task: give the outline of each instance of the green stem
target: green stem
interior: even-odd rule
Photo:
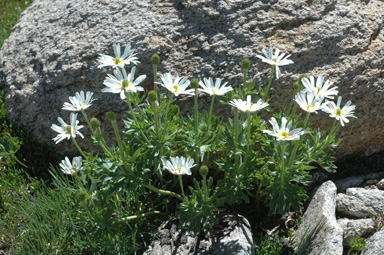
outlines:
[[[14,154],[11,154],[11,156],[14,160],[25,168],[28,168],[28,166],[27,166],[19,160],[18,159]]]
[[[207,188],[206,177],[204,174],[203,178],[203,182],[204,196],[204,200],[207,201],[208,195]]]
[[[300,139],[295,141],[294,149],[293,149],[289,162],[288,166],[289,166],[290,169],[293,166],[294,160],[295,159],[299,144],[302,142],[302,137],[300,137]],[[303,129],[305,129],[311,113],[309,112],[307,112],[305,120],[304,119]]]
[[[207,126],[208,130],[207,130],[208,132],[206,133],[209,133],[210,129],[211,120],[213,107],[214,105],[215,95],[213,95],[212,98],[211,106],[210,108],[208,122],[208,128]]]
[[[246,100],[245,88],[246,86],[247,72],[249,70],[245,69],[244,68],[243,83],[243,100]]]
[[[235,112],[234,129],[234,143],[237,148],[238,143],[239,129],[238,131],[239,126],[238,128],[239,114],[238,110],[235,106]],[[237,158],[235,155],[235,167],[236,171],[238,170],[239,162],[238,156]]]
[[[247,149],[244,162],[246,162],[250,151],[249,152],[250,146],[250,142],[251,138],[250,129],[252,121],[252,120],[251,116],[252,118],[251,112],[247,112],[247,123],[248,121],[247,130]]]
[[[125,92],[126,97],[127,101],[131,114],[132,115],[134,120],[137,125],[138,121],[132,107],[130,98],[127,92]],[[148,139],[144,133],[143,133],[141,129],[139,132],[141,136],[145,139],[146,143],[148,144],[150,143]]]
[[[153,69],[154,81],[154,89],[157,94],[158,94],[157,79],[157,65],[153,65]]]
[[[174,94],[173,93],[169,93],[171,94],[168,101],[167,102],[165,112],[165,116],[164,120],[165,126],[162,133],[163,133],[163,138],[165,138],[165,134],[166,134],[169,122],[168,119],[168,110],[171,103],[173,99]]]
[[[181,190],[183,197],[185,197],[184,189],[183,186],[182,175],[178,175],[180,184]]]
[[[123,159],[124,157],[124,153],[121,139],[117,125],[117,124],[116,120],[112,120],[114,121],[111,121],[116,137],[120,151],[121,158]]]
[[[296,96],[298,89],[294,89],[294,91],[291,102],[290,103],[289,107],[287,111],[288,116],[289,115],[293,105],[295,96]]]
[[[157,111],[157,107],[156,102],[153,102],[152,105],[154,114],[155,126],[155,131],[158,138],[160,136],[159,125],[159,121]]]
[[[79,151],[82,155],[84,159],[87,159],[86,155],[84,153],[81,149],[78,144],[74,138],[74,137],[71,136],[71,138],[73,142]]]
[[[136,215],[126,217],[122,218],[117,222],[122,223],[126,221],[137,219],[149,216],[155,214],[161,214],[161,212],[159,211],[151,211],[153,212],[144,213]]]
[[[276,66],[272,66],[270,77],[269,82],[266,89],[265,90],[264,92],[263,90],[263,101],[266,102],[267,97],[268,99],[267,95],[269,91],[271,84],[272,80],[275,67]]]
[[[172,196],[182,201],[185,199],[181,196],[173,192],[166,190],[159,189],[155,187],[150,184],[143,184],[143,186],[159,194],[163,195],[167,195]]]
[[[285,141],[282,141],[281,146],[281,170],[280,177],[281,185],[285,186],[284,185],[284,179],[285,165],[285,161],[284,163],[285,157],[284,158],[285,154]]]
[[[85,112],[85,110],[83,110],[81,111],[91,131],[92,135],[96,138],[96,130],[93,130],[93,129]],[[98,141],[100,146],[104,151],[107,155],[110,155],[110,152],[105,142],[104,137],[102,140]]]
[[[193,112],[194,120],[194,129],[195,135],[197,138],[198,132],[198,95],[197,88],[195,89],[194,106]]]

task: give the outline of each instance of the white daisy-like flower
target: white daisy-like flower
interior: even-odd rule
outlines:
[[[75,138],[77,134],[78,135],[83,138],[85,137],[78,131],[78,130],[84,127],[83,125],[78,126],[79,121],[77,119],[77,112],[76,114],[72,112],[71,111],[70,118],[70,125],[66,124],[63,120],[62,118],[58,117],[58,121],[60,122],[61,126],[55,125],[57,124],[52,124],[51,129],[59,133],[53,140],[57,143],[56,144],[65,139],[70,139],[71,137]]]
[[[209,78],[203,78],[204,81],[200,81],[199,84],[202,88],[203,89],[198,89],[198,90],[206,93],[212,96],[213,95],[217,95],[221,96],[227,93],[228,92],[233,90],[234,89],[230,86],[226,86],[227,82],[221,85],[222,79],[218,78],[216,78],[215,83],[213,83],[213,79],[211,77]]]
[[[279,66],[282,66],[294,63],[293,61],[288,59],[291,55],[289,55],[285,56],[285,53],[281,53],[280,55],[280,51],[278,48],[273,55],[273,48],[271,47],[269,47],[269,51],[265,50],[267,49],[262,49],[264,56],[258,55],[255,56],[259,58],[262,60],[262,61],[276,67],[276,79],[280,78],[281,74],[281,70],[280,70]]]
[[[187,91],[187,88],[190,84],[190,82],[186,77],[182,78],[177,75],[176,76],[174,80],[171,74],[172,73],[166,73],[161,75],[161,79],[163,83],[157,82],[157,84],[161,85],[171,92],[176,96],[184,94],[193,95],[194,95],[194,89],[188,89]]]
[[[134,81],[134,76],[136,68],[137,67],[133,67],[128,75],[124,68],[123,67],[122,72],[118,69],[113,70],[114,76],[110,74],[107,76],[103,84],[107,87],[101,90],[101,92],[104,92],[119,93],[122,100],[126,98],[125,92],[135,93],[139,91],[144,91],[144,87],[138,86],[146,77],[146,75],[142,75],[140,76],[135,80]]]
[[[335,118],[340,121],[341,125],[344,126],[344,123],[348,123],[349,121],[347,118],[351,117],[356,118],[358,117],[354,116],[355,105],[351,105],[351,101],[348,101],[341,109],[341,102],[342,98],[343,97],[339,96],[336,104],[332,101],[328,101],[323,104],[323,111],[330,114],[330,117]]]
[[[313,112],[317,114],[317,111],[322,109],[322,102],[324,99],[324,97],[319,97],[317,96],[315,91],[303,90],[300,93],[296,94],[294,101],[296,101],[300,107],[302,109],[307,112]]]
[[[78,92],[75,93],[75,96],[71,97],[70,95],[69,99],[71,103],[65,102],[62,109],[64,110],[75,111],[81,111],[86,109],[90,107],[91,106],[93,101],[97,99],[92,98],[93,94],[93,92],[88,91],[85,96],[84,91],[80,91],[80,93]]]
[[[191,158],[180,157],[176,156],[177,157],[170,157],[170,160],[162,160],[164,168],[166,169],[171,173],[175,175],[182,175],[184,174],[191,175],[191,168],[195,166],[197,164],[194,164],[194,160]]]
[[[259,99],[255,104],[251,102],[251,97],[249,94],[246,101],[239,99],[235,99],[231,101],[230,102],[229,104],[235,107],[239,110],[243,112],[255,112],[260,110],[268,106],[269,104],[262,101],[262,99]]]
[[[82,157],[78,156],[79,157],[74,157],[72,160],[72,164],[68,157],[64,157],[66,158],[60,163],[59,164],[60,167],[62,172],[66,174],[72,175],[79,171],[84,170],[84,168],[82,165]]]
[[[263,132],[276,137],[278,141],[280,141],[299,140],[301,135],[305,134],[307,132],[301,128],[297,128],[292,130],[290,130],[292,126],[292,120],[287,123],[287,119],[284,117],[282,117],[281,122],[281,126],[279,127],[278,123],[274,117],[273,116],[269,122],[272,124],[273,130],[274,131],[266,130],[262,130]]]
[[[329,99],[333,99],[336,94],[337,96],[338,92],[337,87],[335,86],[331,88],[331,87],[333,83],[328,80],[327,79],[324,83],[324,79],[325,78],[320,75],[315,82],[315,78],[312,76],[309,77],[309,79],[305,78],[302,79],[302,82],[306,90],[313,91],[315,92],[317,97],[323,97]]]
[[[114,68],[118,67],[122,68],[126,65],[128,65],[131,63],[136,64],[140,63],[137,57],[135,57],[136,53],[131,49],[131,45],[128,43],[125,47],[124,53],[121,56],[121,48],[119,43],[115,44],[113,44],[113,48],[115,56],[115,57],[110,56],[102,54],[99,54],[99,58],[96,60],[101,64],[97,67],[100,68],[106,66],[111,66]]]

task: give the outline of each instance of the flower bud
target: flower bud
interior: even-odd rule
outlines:
[[[295,91],[300,87],[300,83],[297,81],[293,83],[293,87]]]
[[[93,129],[98,129],[96,128],[100,127],[100,122],[97,118],[93,117],[92,119],[91,117],[90,124]]]
[[[86,199],[87,195],[85,191],[81,190],[78,194],[77,197],[80,202],[82,202]]]
[[[157,95],[156,91],[152,90],[148,93],[148,100],[150,103],[154,103],[157,99]]]
[[[241,99],[241,96],[239,94],[235,94],[232,96],[232,100],[239,99]]]
[[[207,176],[207,175],[209,171],[208,167],[206,165],[202,165],[199,170],[200,175],[203,177]]]
[[[110,111],[106,113],[106,116],[109,121],[115,121],[116,119],[116,114],[114,112]]]
[[[243,69],[246,70],[248,70],[250,67],[250,60],[248,58],[244,58],[242,61],[242,65],[241,63]]]
[[[199,83],[197,79],[195,79],[195,78],[191,80],[190,84],[191,88],[196,89],[199,87]]]
[[[154,65],[158,65],[159,61],[160,63],[160,58],[158,54],[154,54],[151,56],[151,60],[150,60],[153,66]]]

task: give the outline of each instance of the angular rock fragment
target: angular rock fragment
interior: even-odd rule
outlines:
[[[295,234],[295,243],[299,245],[300,241],[303,249],[311,255],[320,255],[324,254],[341,255],[343,254],[343,230],[337,223],[335,214],[336,200],[336,185],[331,181],[327,181],[320,186],[313,197],[305,213],[304,213],[302,222],[299,226]]]

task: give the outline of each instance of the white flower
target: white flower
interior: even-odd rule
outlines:
[[[327,79],[324,83],[324,78],[320,75],[317,79],[315,84],[315,80],[313,76],[310,76],[309,79],[305,78],[302,79],[302,82],[305,88],[310,91],[314,91],[315,92],[317,97],[322,97],[330,99],[331,99],[335,98],[333,97],[338,94],[337,88],[336,86],[331,88],[329,87],[331,87],[333,83],[328,80]]]
[[[62,109],[64,110],[75,111],[81,111],[86,109],[90,107],[93,101],[97,99],[92,99],[93,93],[89,91],[84,95],[84,91],[80,91],[80,93],[78,92],[75,93],[75,96],[71,97],[70,95],[69,99],[71,103],[65,102]]]
[[[74,157],[72,160],[72,164],[67,156],[59,165],[61,167],[61,171],[66,174],[72,175],[79,171],[84,170],[84,167],[82,167],[82,159],[79,155],[79,157]]]
[[[289,121],[287,125],[287,119],[284,117],[282,117],[281,122],[281,126],[279,127],[277,122],[275,118],[273,116],[269,122],[272,124],[273,130],[274,131],[266,130],[262,130],[263,132],[276,137],[278,141],[299,140],[301,135],[306,133],[306,131],[303,131],[302,128],[298,128],[291,130],[290,130],[292,125],[292,121]]]
[[[131,68],[131,73],[127,74],[124,68],[123,67],[122,72],[118,69],[113,70],[114,76],[110,74],[107,76],[103,84],[107,87],[101,90],[101,92],[121,93],[120,94],[120,96],[123,101],[126,97],[125,92],[128,92],[135,93],[138,91],[144,91],[144,88],[138,86],[146,77],[146,75],[142,75],[140,76],[135,80],[134,81],[134,76],[136,68],[136,67]]]
[[[278,49],[277,48],[274,55],[273,52],[273,48],[269,46],[269,50],[268,53],[266,49],[262,49],[264,56],[258,55],[255,56],[263,60],[261,61],[264,62],[276,67],[276,79],[277,79],[281,76],[281,72],[279,66],[287,65],[290,64],[294,63],[294,62],[288,59],[291,55],[289,55],[285,56],[285,53],[281,53],[279,56],[280,50]]]
[[[101,64],[97,67],[100,68],[106,66],[111,66],[114,68],[119,67],[123,69],[124,65],[128,65],[131,63],[136,64],[140,63],[135,55],[136,55],[132,49],[131,50],[131,45],[128,43],[125,47],[125,49],[123,55],[121,55],[121,48],[119,43],[115,44],[113,44],[113,48],[115,56],[115,57],[110,56],[102,54],[99,54],[99,58],[96,60]]]
[[[303,90],[300,93],[296,94],[294,101],[296,101],[300,107],[302,109],[307,112],[313,112],[317,113],[318,110],[321,110],[322,106],[322,102],[324,99],[324,97],[317,97],[315,91],[311,91]]]
[[[198,89],[198,90],[206,93],[212,96],[213,95],[217,95],[221,96],[227,93],[228,92],[233,90],[233,88],[229,86],[226,86],[227,82],[226,82],[222,85],[221,86],[222,79],[218,78],[216,78],[215,83],[214,85],[213,80],[212,78],[203,78],[204,81],[200,81],[199,84],[203,89]]]
[[[59,133],[53,140],[57,143],[56,144],[65,139],[65,138],[70,139],[71,137],[75,138],[77,134],[78,135],[83,138],[85,137],[78,131],[78,130],[84,127],[83,125],[78,126],[79,121],[77,119],[77,112],[76,114],[72,112],[70,115],[70,125],[66,124],[62,119],[63,118],[58,117],[58,121],[60,122],[61,126],[55,125],[57,124],[52,124],[51,129]]]
[[[323,111],[330,114],[330,117],[335,118],[340,121],[341,125],[344,126],[344,123],[348,123],[349,122],[348,117],[352,117],[356,118],[358,117],[354,116],[355,105],[351,105],[351,101],[347,102],[344,107],[340,108],[340,106],[342,98],[343,97],[339,96],[337,101],[337,105],[332,101],[328,101],[323,104]]]
[[[171,92],[176,96],[183,94],[193,95],[195,90],[191,89],[186,90],[187,88],[190,84],[190,82],[186,77],[182,78],[177,75],[176,76],[174,80],[173,79],[171,73],[166,73],[161,75],[161,80],[162,78],[163,83],[159,83],[157,84],[161,85],[167,89]]]
[[[253,104],[251,101],[251,97],[249,94],[247,97],[247,101],[246,101],[239,99],[235,99],[231,101],[230,102],[229,104],[235,107],[241,111],[244,112],[255,112],[264,108],[268,106],[269,104],[262,101],[262,99],[259,99],[256,104]]]
[[[164,168],[168,170],[170,172],[175,175],[181,175],[185,174],[190,175],[192,174],[190,169],[196,165],[195,163],[194,165],[194,160],[190,158],[186,158],[182,156],[183,157],[170,157],[170,161],[168,160],[162,160],[163,162]]]

